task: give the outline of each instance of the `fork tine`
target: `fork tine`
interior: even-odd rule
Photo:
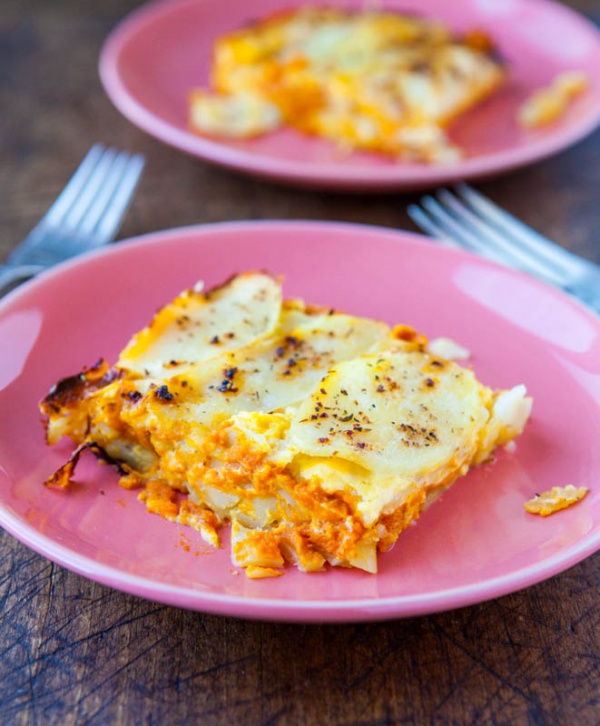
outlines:
[[[456,241],[452,236],[448,235],[446,231],[419,206],[416,204],[412,204],[407,207],[407,212],[416,225],[433,237],[443,242],[445,246],[457,249],[463,249],[463,246]]]
[[[104,147],[99,144],[95,144],[88,152],[72,176],[54,202],[36,226],[51,225],[56,224],[64,215],[78,195],[96,166],[99,159],[104,152]]]
[[[84,210],[83,214],[78,210],[79,218],[75,226],[79,234],[91,234],[111,198],[123,172],[123,168],[127,161],[127,154],[120,152],[113,157],[109,166],[101,170],[102,174],[101,183],[97,183],[95,192],[91,201],[87,207],[83,204],[81,205]]]
[[[28,235],[20,248],[33,250],[44,244],[53,230],[60,234],[63,246],[67,244],[67,239],[81,247],[81,251],[95,247],[113,239],[131,201],[145,162],[144,157],[138,154],[132,156],[125,152],[119,152],[97,144],[92,147],[63,190],[44,216]]]
[[[84,235],[94,235],[98,245],[113,237],[128,207],[138,182],[144,163],[143,158],[139,155],[131,156],[125,152],[120,152],[114,159],[104,179],[102,186],[77,227],[77,233]]]
[[[462,183],[455,187],[456,193],[487,222],[516,241],[523,253],[528,252],[538,265],[542,259],[550,268],[564,276],[565,269],[574,274],[579,273],[588,265],[587,261],[580,258],[539,233],[525,224],[520,220],[495,204],[489,199],[466,184]]]
[[[95,202],[96,197],[98,193],[102,188],[108,177],[113,164],[117,156],[117,152],[112,149],[105,149],[103,153],[100,157],[93,171],[88,178],[86,184],[81,188],[77,197],[71,207],[66,210],[62,218],[58,222],[63,228],[70,229],[75,229],[87,214],[89,209]]]
[[[421,205],[430,224],[430,228],[434,227],[445,239],[449,238],[455,240],[460,248],[476,252],[494,261],[506,264],[504,258],[490,246],[482,243],[480,234],[470,226],[463,223],[452,214],[433,196],[427,195],[421,199]]]
[[[143,156],[139,155],[135,155],[129,159],[125,172],[121,177],[119,183],[115,189],[110,207],[104,214],[100,220],[96,230],[96,237],[101,242],[112,239],[120,225],[122,220],[128,209],[132,199],[145,163]]]
[[[472,233],[472,248],[505,264],[510,263],[532,274],[542,275],[546,280],[554,284],[559,284],[564,281],[564,274],[557,273],[555,265],[547,266],[528,251],[523,251],[518,240],[514,242],[508,234],[499,231],[477,215],[460,199],[444,188],[436,193],[442,206],[457,224],[457,228],[466,228]]]

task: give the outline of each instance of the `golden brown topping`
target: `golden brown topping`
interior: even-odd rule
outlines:
[[[52,412],[57,413],[64,407],[77,402],[86,396],[108,385],[122,376],[121,372],[109,366],[105,359],[101,359],[89,368],[84,368],[81,373],[61,379],[54,385],[40,404],[41,411],[48,415]]]

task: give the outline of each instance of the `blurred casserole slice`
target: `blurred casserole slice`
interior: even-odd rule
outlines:
[[[230,521],[232,561],[254,578],[279,574],[288,562],[305,571],[322,570],[326,563],[377,572],[377,552],[391,548],[399,535],[443,489],[521,432],[532,406],[523,386],[497,392],[479,383],[471,371],[428,351],[426,339],[407,326],[396,326],[282,298],[280,280],[264,273],[251,271],[205,293],[198,287],[186,291],[158,312],[150,324],[131,339],[113,368],[104,361],[56,384],[42,402],[49,445],[68,435],[78,445],[74,453],[47,483],[66,487],[81,453],[88,449],[119,467],[121,485],[141,488],[140,497],[150,511],[197,529],[207,541],[218,547],[220,524]]]
[[[284,126],[329,139],[345,150],[363,149],[424,162],[445,162],[457,160],[461,152],[448,141],[445,130],[450,122],[496,92],[507,74],[489,38],[479,31],[456,36],[443,23],[391,11],[365,10],[359,11],[309,6],[274,14],[216,39],[211,70],[211,89],[193,89],[190,99],[190,126],[199,133],[228,138],[246,138],[268,133]]]

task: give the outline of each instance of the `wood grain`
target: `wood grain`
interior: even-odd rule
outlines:
[[[165,607],[105,588],[50,563],[2,532],[0,568],[0,724],[10,724],[315,724],[376,725],[391,724],[573,724],[591,726],[600,720],[598,696],[598,582],[600,558],[596,556],[546,582],[492,602],[432,616],[385,623],[307,626],[240,621]],[[0,22],[0,260],[11,250],[46,210],[91,144],[98,141],[145,153],[148,162],[140,187],[121,233],[125,237],[173,226],[232,219],[293,218],[342,220],[413,229],[404,209],[417,195],[348,196],[295,190],[239,176],[183,155],[142,134],[115,111],[101,89],[96,70],[98,51],[109,30],[138,3],[128,0],[3,0]],[[481,184],[482,191],[568,248],[600,262],[598,190],[600,186],[600,133],[596,132],[578,145],[552,159]],[[596,0],[579,0],[568,3],[600,23],[600,8]]]

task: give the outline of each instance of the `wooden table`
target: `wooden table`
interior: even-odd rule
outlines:
[[[306,626],[242,621],[157,605],[98,585],[48,562],[3,532],[0,568],[0,724],[397,724],[593,724],[600,721],[598,694],[598,581],[600,558],[596,556],[543,583],[492,602],[420,618],[371,624]],[[116,23],[139,2],[132,0],[3,0],[0,15],[0,259],[5,257],[43,213],[90,145],[96,141],[145,153],[148,162],[139,191],[121,233],[123,237],[181,225],[231,219],[294,218],[342,220],[413,229],[404,209],[417,195],[382,195],[359,197],[300,191],[243,177],[190,158],[144,135],[118,114],[101,89],[96,69],[99,46]],[[479,184],[483,192],[564,245],[600,263],[599,229],[600,135],[598,131],[573,148],[543,163]],[[570,4],[600,23],[598,0],[573,0]]]

